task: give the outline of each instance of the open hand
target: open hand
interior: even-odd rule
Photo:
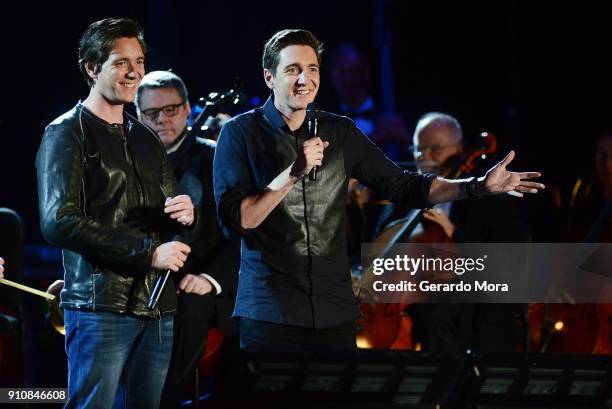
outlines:
[[[486,173],[484,177],[484,189],[487,194],[492,194],[507,193],[514,196],[523,197],[523,193],[536,193],[540,190],[545,188],[544,184],[528,181],[528,179],[536,178],[542,175],[538,172],[512,172],[506,169],[515,156],[515,152],[511,151],[505,158]]]

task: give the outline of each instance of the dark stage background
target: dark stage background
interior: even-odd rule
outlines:
[[[448,112],[460,119],[469,144],[485,129],[497,134],[503,155],[511,147],[517,150],[515,169],[543,171],[545,184],[566,191],[578,175],[592,172],[593,143],[599,134],[612,128],[612,18],[610,6],[583,3],[497,1],[481,3],[395,0],[387,2],[387,27],[393,35],[392,52],[397,107],[412,132],[417,116],[432,110]],[[45,125],[86,97],[88,90],[78,70],[76,50],[80,35],[90,22],[109,16],[130,16],[143,23],[148,46],[146,71],[172,68],[187,82],[192,103],[209,92],[228,90],[239,75],[249,96],[267,99],[268,91],[263,81],[260,61],[264,40],[281,28],[299,27],[312,30],[330,49],[344,41],[354,41],[368,50],[373,71],[372,92],[377,95],[378,50],[375,40],[374,1],[334,1],[312,0],[305,2],[118,1],[110,0],[98,2],[6,2],[1,6],[0,121],[0,207],[14,208],[23,218],[26,232],[25,282],[43,289],[61,274],[59,253],[41,245],[45,244],[39,232],[34,159]],[[62,339],[38,331],[29,338],[31,384],[45,386],[65,385],[64,373],[59,377],[49,370],[51,354],[63,370]],[[536,241],[554,241],[549,222],[551,203],[549,192],[521,200],[522,212]],[[323,109],[333,110],[336,102],[327,76],[323,76],[318,100]],[[42,326],[44,302],[26,302],[33,328]]]
[[[609,129],[612,85],[612,19],[610,7],[602,5],[506,1],[473,3],[387,1],[388,26],[393,36],[392,52],[396,97],[400,113],[404,114],[412,131],[415,117],[433,109],[455,114],[464,127],[468,142],[484,129],[496,133],[505,152],[510,145],[518,151],[517,167],[542,170],[546,184],[566,186],[576,174],[590,171],[593,141],[604,129]],[[109,16],[131,16],[143,24],[148,45],[146,71],[171,68],[185,79],[191,94],[191,103],[210,92],[228,90],[239,75],[249,96],[264,99],[269,95],[261,76],[260,59],[263,43],[276,30],[289,27],[310,28],[331,50],[339,42],[351,40],[370,51],[373,74],[372,89],[376,96],[377,47],[375,42],[374,1],[242,2],[173,2],[161,0],[127,2],[114,0],[94,3],[20,2],[2,6],[2,58],[0,128],[2,139],[0,166],[0,205],[17,210],[24,218],[28,243],[43,243],[38,226],[34,159],[45,125],[86,96],[88,91],[76,67],[77,39],[90,22]],[[319,100],[323,108],[334,108],[335,101],[328,78],[323,77]],[[537,208],[545,196],[524,200],[522,205]]]

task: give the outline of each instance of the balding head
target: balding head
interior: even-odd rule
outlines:
[[[424,172],[444,172],[448,166],[449,159],[462,153],[463,134],[459,122],[453,117],[447,114],[436,112],[432,112],[424,115],[420,118],[416,126],[413,139],[414,147],[414,155],[418,169]]]

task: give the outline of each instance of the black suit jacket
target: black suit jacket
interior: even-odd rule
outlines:
[[[211,276],[221,285],[223,293],[235,294],[237,283],[239,264],[239,243],[229,240],[223,236],[217,223],[216,205],[214,200],[212,170],[213,161],[216,145],[214,141],[197,137],[193,135],[187,135],[187,139],[182,142],[178,150],[169,155],[171,163],[182,193],[189,195],[197,208],[201,227],[199,239],[191,245],[192,251],[183,270],[185,273],[198,274],[205,273]]]

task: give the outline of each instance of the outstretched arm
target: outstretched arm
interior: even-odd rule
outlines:
[[[486,172],[485,176],[473,179],[450,180],[438,177],[433,181],[429,194],[429,200],[433,203],[439,203],[461,199],[471,196],[477,196],[492,195],[504,193],[520,197],[525,193],[536,193],[540,190],[546,187],[542,184],[528,180],[542,176],[539,172],[512,172],[506,169],[515,156],[515,152],[511,151],[503,160]]]

